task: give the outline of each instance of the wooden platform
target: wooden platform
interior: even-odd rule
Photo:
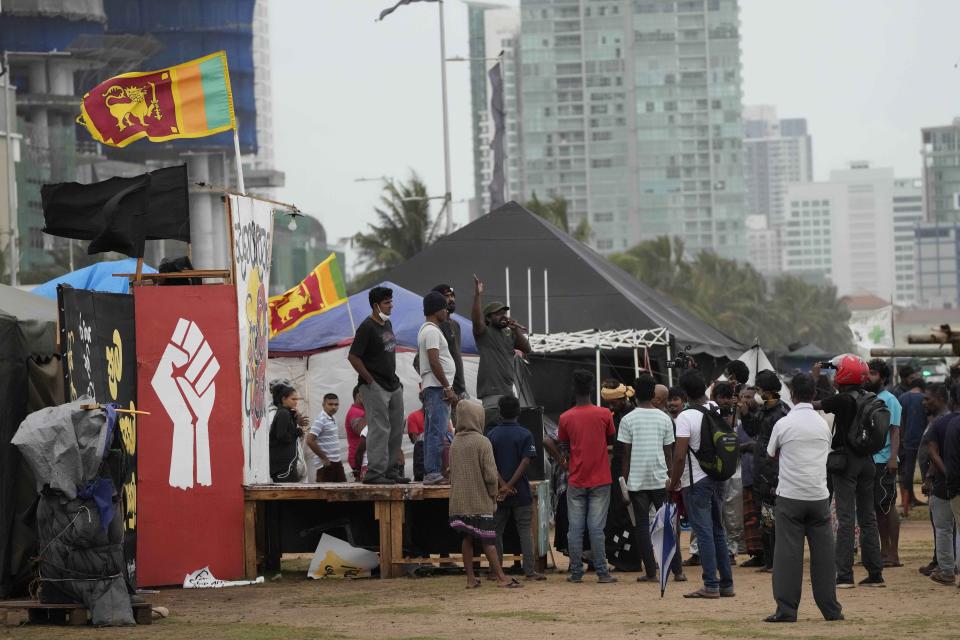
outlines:
[[[47,604],[34,600],[9,600],[0,602],[0,610],[5,624],[9,623],[11,614],[26,613],[27,620],[32,624],[51,624],[75,626],[82,626],[89,623],[89,612],[83,604]],[[152,606],[147,603],[136,603],[132,605],[134,618],[138,625],[152,624]]]
[[[244,490],[245,509],[244,526],[244,554],[245,572],[247,579],[256,579],[259,552],[257,535],[259,504],[270,501],[295,501],[308,500],[326,502],[372,502],[379,529],[380,573],[381,579],[403,576],[403,565],[411,563],[431,563],[429,558],[405,558],[403,550],[403,533],[406,502],[437,499],[448,500],[450,495],[450,485],[427,485],[412,482],[407,484],[387,485],[366,485],[358,483],[314,483],[245,485]],[[532,481],[531,485],[534,503],[532,524],[535,556],[541,557],[538,532],[539,524],[537,516],[538,482]]]

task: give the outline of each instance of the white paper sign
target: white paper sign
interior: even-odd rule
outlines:
[[[260,584],[264,582],[264,578],[261,576],[253,580],[226,581],[215,578],[210,570],[208,566],[186,575],[183,584],[183,588],[220,588],[236,586],[243,586],[255,584]]]

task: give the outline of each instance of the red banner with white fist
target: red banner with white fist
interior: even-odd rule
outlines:
[[[137,582],[139,586],[182,584],[186,574],[207,566],[218,579],[235,579],[243,577],[243,463],[240,386],[236,360],[238,351],[237,300],[234,288],[229,285],[135,287],[137,366],[139,408],[151,414],[138,417],[139,488],[138,495]]]

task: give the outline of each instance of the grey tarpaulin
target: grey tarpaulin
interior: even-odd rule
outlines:
[[[41,601],[46,603],[81,602],[90,610],[93,625],[119,625],[134,624],[131,604],[124,573],[122,510],[114,508],[109,522],[101,523],[101,511],[94,500],[77,497],[85,487],[103,477],[109,478],[108,465],[103,464],[110,430],[104,412],[83,410],[79,406],[91,399],[81,398],[75,402],[34,412],[24,420],[11,442],[16,445],[33,472],[40,498],[37,510],[38,550]],[[118,498],[115,489],[112,498],[115,506]]]
[[[31,414],[24,420],[11,442],[16,445],[33,470],[38,494],[47,485],[52,489],[61,491],[69,500],[76,498],[78,490],[97,477],[104,453],[107,434],[107,424],[104,413],[100,411],[88,411],[80,409],[81,404],[95,402],[92,398],[85,396],[72,403],[46,408]]]

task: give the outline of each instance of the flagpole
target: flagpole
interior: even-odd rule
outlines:
[[[444,6],[444,0],[438,0],[439,17],[440,52],[442,95],[442,108],[444,159],[445,183],[444,206],[446,210],[445,232],[449,234],[453,231],[452,214],[451,165],[450,156],[449,127],[445,43]]]
[[[233,137],[235,156],[237,179],[237,183],[238,191],[242,194],[246,193],[245,185],[243,175],[238,131],[239,125],[237,122],[233,130]]]

